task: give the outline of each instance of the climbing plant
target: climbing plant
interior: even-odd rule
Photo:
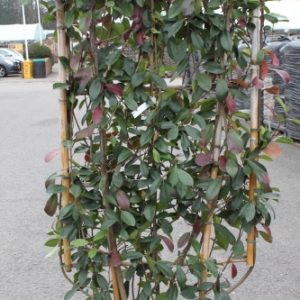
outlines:
[[[64,274],[73,285],[64,298],[69,299],[79,290],[89,299],[160,299],[173,300],[179,297],[186,299],[229,299],[229,293],[246,277],[238,273],[238,262],[247,263],[251,271],[255,261],[255,241],[258,234],[269,243],[272,239],[269,227],[273,213],[270,202],[278,196],[271,187],[267,170],[260,161],[278,152],[273,133],[259,124],[260,90],[267,70],[266,57],[270,56],[274,68],[287,81],[289,76],[278,69],[276,55],[262,49],[260,21],[271,16],[263,1],[253,0],[171,0],[167,1],[123,0],[114,1],[94,0],[56,0],[56,6],[48,6],[50,16],[56,17],[60,68],[60,79],[53,87],[60,90],[62,171],[50,176],[46,183],[47,190],[51,195],[44,210],[52,216],[56,214],[56,221],[46,245],[59,248]],[[247,90],[251,91],[252,114],[236,110],[235,99],[240,98],[250,101]],[[58,151],[52,151],[45,159],[49,162]],[[164,64],[166,55],[174,64]],[[67,275],[72,270],[72,278]]]

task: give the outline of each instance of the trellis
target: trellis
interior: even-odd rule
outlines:
[[[56,232],[62,240],[60,247],[66,273],[77,269],[72,289],[65,297],[70,297],[79,289],[91,299],[109,299],[110,287],[115,300],[133,297],[135,288],[129,294],[128,281],[134,284],[135,277],[140,277],[138,291],[139,299],[147,299],[153,295],[158,299],[177,299],[179,287],[182,293],[193,293],[198,299],[206,299],[211,291],[218,297],[224,298],[244,281],[254,267],[257,230],[258,223],[265,218],[263,237],[269,241],[271,237],[268,227],[269,213],[262,208],[259,212],[255,210],[258,193],[271,191],[266,170],[257,162],[260,151],[266,148],[272,137],[267,131],[260,129],[259,118],[260,113],[261,65],[265,55],[261,48],[262,16],[265,3],[235,4],[225,0],[214,4],[207,1],[179,1],[161,1],[122,1],[133,8],[131,18],[117,43],[113,30],[113,15],[121,17],[120,6],[112,1],[91,1],[87,5],[80,1],[68,1],[56,0],[58,55],[60,59],[59,80],[55,87],[60,89],[61,145],[61,185],[55,184],[55,194],[61,191],[61,208]],[[188,61],[183,69],[176,59],[180,54],[173,53],[184,44],[185,52],[203,51],[205,59],[213,63],[190,69],[190,80],[183,80],[184,85],[166,85],[161,65],[165,49],[160,43],[165,42],[161,35],[164,29],[169,49],[168,38],[175,36],[197,13],[204,21],[202,28],[190,29],[191,38],[183,36],[178,38],[176,47],[168,50],[175,60],[177,73],[182,75],[189,66]],[[251,22],[251,43],[251,83],[227,74],[233,59],[231,39],[235,38],[236,15],[239,10],[243,11],[243,4],[251,13],[239,16],[240,27]],[[243,197],[236,220],[240,221],[238,238],[234,238],[227,228],[221,224],[222,215],[237,191],[230,191],[230,184],[236,177],[235,171],[242,172],[241,166],[245,167],[243,178],[243,189],[248,192],[247,202]],[[161,259],[162,241],[171,252],[175,249],[171,237],[162,235],[160,227],[164,220],[176,220],[183,217],[192,224],[192,229],[180,237],[178,243],[179,255],[175,261],[167,262]],[[206,53],[200,32],[216,29],[210,22],[216,7],[222,7],[225,22],[224,29],[220,29],[213,43],[222,49],[212,47],[216,53],[213,57]],[[233,94],[234,89],[242,89],[246,86],[251,89],[251,107],[249,131],[244,124],[239,130],[239,118],[247,120],[247,116],[235,112]],[[161,127],[150,122],[154,114],[168,116],[161,102],[169,100],[172,105],[180,112],[185,123],[178,132],[177,124],[163,122]],[[241,245],[243,226],[247,229],[246,250],[245,255],[234,255],[234,249],[227,258],[212,257],[216,244],[227,249],[232,242],[232,249]],[[222,288],[220,280],[227,266],[232,264],[232,278],[237,277],[236,263],[246,263],[249,269],[236,284]],[[139,55],[137,64],[126,59],[121,52],[130,42],[138,49]],[[186,216],[183,212],[170,213],[170,209],[179,208],[186,203],[170,204],[176,197],[188,203],[187,210],[193,212]],[[88,126],[72,134],[76,125],[80,127],[76,116],[78,107],[87,107],[81,122]],[[188,196],[195,191],[201,194],[197,212]],[[177,142],[177,137],[182,131],[189,141],[188,151],[183,146],[184,138]],[[74,153],[85,152],[84,163],[74,161]],[[201,104],[212,97],[212,102],[201,116]],[[204,140],[203,132],[212,128],[211,142]],[[145,187],[136,182],[136,178],[146,178],[150,183]],[[131,135],[123,123],[121,116],[131,123]],[[72,39],[84,41],[76,47],[70,47]],[[197,279],[188,284],[185,273],[192,275]],[[161,203],[162,194],[168,195],[170,203]],[[92,208],[88,208],[89,197],[98,204]],[[187,106],[192,112],[187,118],[183,113]],[[137,103],[131,94],[140,99],[146,99],[144,103]],[[196,180],[208,172],[210,179]],[[184,17],[182,22],[175,20],[181,13]],[[198,102],[192,99],[196,93],[200,94]],[[122,71],[113,67],[124,63]],[[141,169],[141,175],[133,175],[137,168]],[[243,145],[246,154],[241,155],[242,149],[235,150]],[[232,68],[231,73],[240,72],[239,68]],[[169,23],[165,26],[164,17],[166,13]],[[202,119],[205,114],[211,114],[210,119]],[[107,280],[100,274],[107,270]],[[111,70],[118,79],[111,79]],[[183,151],[176,156],[172,150]],[[166,213],[168,219],[158,218]],[[139,239],[134,243],[133,233]],[[161,290],[161,281],[167,288]],[[199,266],[200,274],[192,263]],[[145,241],[147,246],[143,246],[139,241]],[[107,62],[102,60],[106,52]],[[114,144],[119,151],[115,155]],[[86,174],[98,174],[91,178]],[[133,171],[125,172],[131,166]],[[136,187],[131,192],[130,185]],[[99,199],[92,199],[96,194]]]

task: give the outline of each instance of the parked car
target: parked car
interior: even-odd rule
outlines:
[[[5,77],[9,74],[16,74],[20,73],[21,69],[21,66],[20,61],[17,60],[13,58],[0,55],[0,77]]]
[[[15,50],[7,48],[0,48],[0,55],[2,55],[6,57],[10,57],[15,59],[21,62],[25,61],[24,60],[24,59],[23,55],[18,52]]]

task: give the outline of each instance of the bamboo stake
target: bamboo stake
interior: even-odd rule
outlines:
[[[69,164],[69,153],[68,148],[64,147],[63,142],[68,139],[69,135],[69,123],[68,118],[67,99],[66,90],[60,89],[59,93],[60,113],[60,123],[61,155],[62,180],[61,184],[65,187],[66,191],[62,193],[62,207],[64,207],[72,201],[69,192],[70,183]],[[67,57],[66,38],[64,28],[64,9],[63,4],[61,0],[56,0],[57,33],[58,45],[58,56],[61,57],[62,56]],[[63,241],[63,246],[64,266],[66,271],[69,272],[72,270],[72,264],[70,246],[68,241],[65,238]],[[67,75],[66,71],[61,63],[59,61],[59,83],[66,83],[66,79]]]
[[[251,76],[252,80],[255,78],[260,76],[259,71],[259,66],[257,63],[257,55],[261,47],[261,21],[260,17],[261,13],[260,6],[254,10],[253,22],[255,25],[255,29],[253,33],[252,42],[252,71]],[[256,87],[252,87],[251,92],[251,131],[250,148],[252,152],[257,148],[259,136],[258,137],[259,123],[259,91]],[[255,242],[256,230],[254,226],[249,232],[247,236],[247,265],[251,267],[255,264],[256,247]],[[256,176],[253,172],[250,176],[249,189],[249,200],[255,204],[255,195],[257,184]]]
[[[219,159],[221,152],[221,148],[223,127],[225,124],[224,111],[224,107],[222,103],[218,103],[217,110],[216,130],[215,132],[213,150],[213,159],[214,165],[211,171],[211,179],[215,180],[218,176],[219,166],[218,168]],[[200,258],[203,262],[207,261],[210,255],[211,251],[211,246],[210,244],[214,212],[215,207],[218,199],[217,198],[208,203],[209,214],[207,222],[204,228],[203,235],[202,253],[200,254]],[[226,19],[226,29],[229,33],[230,27],[230,23],[232,11],[232,5],[226,4],[223,9],[224,14]],[[205,282],[207,281],[207,271],[205,270],[202,274],[202,281]],[[200,292],[200,299],[206,299],[206,292]],[[227,56],[225,53],[222,60],[224,66],[227,60]]]
[[[107,164],[106,151],[107,146],[106,133],[105,129],[99,130],[100,136],[100,150],[102,154],[101,157],[101,174],[105,180],[104,187],[101,193],[104,199],[109,193],[109,188]],[[120,267],[111,267],[112,281],[114,300],[127,300],[127,296],[125,287],[123,281],[122,272]],[[90,37],[91,47],[93,55],[94,65],[94,74],[98,76],[98,69],[97,48],[96,29],[96,25],[94,21],[93,21],[90,28]],[[113,227],[110,227],[108,231],[108,236],[109,252],[111,253],[117,250],[117,243]],[[103,113],[105,109],[103,100],[100,105]],[[110,208],[109,203],[105,202],[104,204],[106,208]]]

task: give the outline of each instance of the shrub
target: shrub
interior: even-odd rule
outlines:
[[[44,58],[51,57],[52,55],[51,50],[46,46],[38,44],[40,43],[35,43],[30,45],[28,50],[29,52],[29,56],[31,59],[38,58]]]

